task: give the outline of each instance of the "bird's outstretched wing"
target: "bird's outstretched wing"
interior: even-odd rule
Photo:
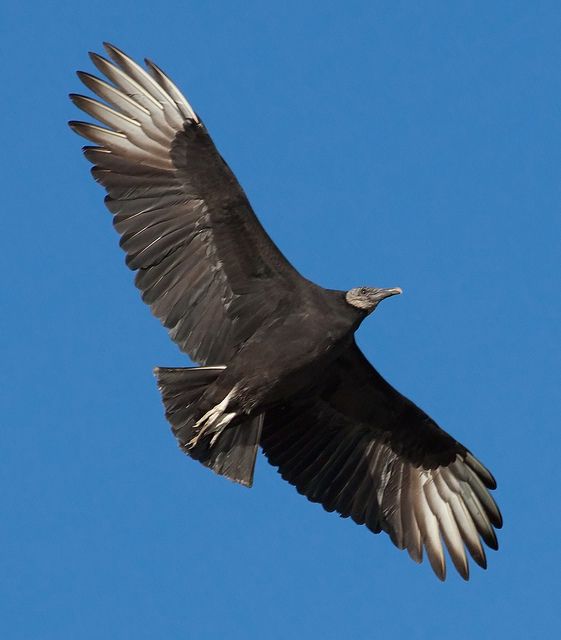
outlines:
[[[386,531],[398,548],[406,548],[413,559],[420,563],[425,549],[432,567],[439,578],[444,580],[446,568],[442,541],[447,548],[453,564],[465,580],[469,577],[466,547],[477,564],[486,568],[486,558],[481,539],[492,549],[499,548],[494,529],[502,526],[501,515],[488,490],[497,487],[492,475],[467,449],[437,426],[424,412],[390,386],[373,368],[354,343],[333,367],[333,377],[321,395],[315,399],[303,398],[276,411],[267,413],[261,443],[269,462],[278,467],[282,476],[312,501],[321,503],[327,511],[336,511],[375,532]]]
[[[261,226],[237,180],[216,149],[203,124],[179,90],[157,66],[146,60],[148,72],[112,45],[105,45],[113,63],[97,54],[91,54],[93,62],[109,83],[85,72],[78,73],[82,82],[104,102],[76,94],[70,96],[76,105],[105,126],[73,121],[69,126],[98,146],[84,148],[85,156],[94,164],[92,175],[107,189],[106,205],[114,215],[114,224],[121,237],[121,245],[126,252],[128,267],[137,271],[136,282],[144,300],[167,328],[173,340],[195,361],[205,364],[221,364],[227,362],[240,344],[285,300],[302,279],[277,248]]]

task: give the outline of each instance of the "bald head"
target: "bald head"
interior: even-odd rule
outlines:
[[[370,313],[374,310],[381,300],[394,295],[401,294],[402,292],[401,288],[380,288],[358,287],[352,289],[347,292],[345,298],[348,304],[364,311]]]

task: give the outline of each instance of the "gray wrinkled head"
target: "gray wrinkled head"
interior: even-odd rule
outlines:
[[[381,300],[394,295],[401,294],[402,290],[399,288],[380,288],[359,287],[351,289],[347,292],[345,298],[347,303],[368,313],[372,313]]]

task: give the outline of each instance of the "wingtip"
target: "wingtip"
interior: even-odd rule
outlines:
[[[440,582],[445,582],[446,580],[446,569],[442,570],[438,570],[433,566],[432,568],[434,573]]]
[[[80,81],[87,86],[88,86],[88,80],[92,79],[97,80],[97,78],[92,74],[86,71],[82,70],[77,70],[76,73],[77,76]]]
[[[143,60],[147,68],[151,71],[153,75],[156,74],[163,74],[162,70],[159,68],[157,64],[153,62],[150,58],[145,57]]]
[[[134,63],[134,61],[123,51],[116,46],[111,43],[104,41],[103,46],[105,50],[113,61],[120,66],[124,63]]]
[[[467,558],[464,557],[464,562],[460,563],[454,563],[456,569],[458,573],[465,582],[468,582],[470,577],[469,566],[469,562],[468,564]]]
[[[465,461],[470,468],[478,475],[488,489],[493,490],[497,489],[497,482],[495,478],[488,468],[484,465],[468,450],[465,456]]]
[[[498,551],[499,549],[499,543],[497,538],[496,535],[491,536],[488,537],[489,539],[485,541],[488,547],[494,551]]]
[[[104,63],[109,63],[109,61],[101,55],[95,52],[89,50],[88,55],[97,68],[100,61]]]
[[[481,553],[474,553],[470,551],[471,556],[476,564],[483,570],[487,570],[488,565],[487,558],[485,552],[481,546]]]
[[[107,41],[103,41],[102,44],[105,50],[109,53],[113,51],[117,52],[122,53],[116,46],[111,43]]]

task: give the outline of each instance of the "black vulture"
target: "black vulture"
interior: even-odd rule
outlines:
[[[96,145],[83,148],[95,178],[107,191],[105,202],[113,216],[129,268],[136,271],[136,286],[176,343],[200,368],[155,368],[167,418],[182,450],[215,472],[250,487],[259,445],[271,464],[307,498],[378,533],[384,530],[399,549],[406,548],[414,561],[421,562],[424,549],[439,579],[446,577],[445,547],[462,578],[469,579],[466,548],[479,566],[487,567],[482,541],[493,550],[498,548],[495,528],[501,528],[501,515],[489,491],[497,487],[492,474],[461,444],[441,429],[429,416],[385,381],[360,351],[354,339],[355,330],[383,299],[402,290],[364,287],[341,291],[324,289],[301,276],[285,258],[262,227],[235,176],[216,149],[202,121],[172,81],[149,59],[144,69],[111,44],[105,44],[110,60],[92,52],[93,63],[109,82],[82,71],[77,76],[102,101],[71,93],[74,104],[105,126],[74,121],[69,126]]]

